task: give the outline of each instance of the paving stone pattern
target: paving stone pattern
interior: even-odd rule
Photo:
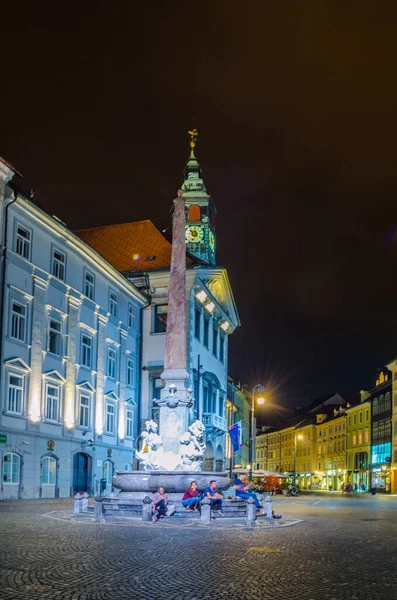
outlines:
[[[95,523],[90,519],[63,519],[62,514],[73,505],[66,500],[6,502],[0,503],[0,597],[4,600],[18,599],[101,600],[218,600],[397,600],[397,499],[352,504],[338,499],[309,499],[276,500],[275,510],[304,520],[296,526],[247,529],[242,527],[184,528],[157,523],[128,525]]]

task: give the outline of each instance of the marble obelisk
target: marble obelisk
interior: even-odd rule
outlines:
[[[170,451],[177,454],[180,446],[179,437],[187,431],[188,425],[188,409],[192,404],[191,390],[186,388],[187,372],[187,352],[186,293],[186,261],[185,228],[186,217],[185,212],[185,200],[182,190],[178,190],[178,196],[174,201],[173,232],[170,278],[168,297],[168,313],[166,335],[164,370],[161,376],[166,386],[162,389],[160,398],[157,402],[160,408],[160,434],[164,443],[164,452]]]

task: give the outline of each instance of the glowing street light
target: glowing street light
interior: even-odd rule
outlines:
[[[297,445],[297,440],[301,441],[302,439],[303,441],[303,435],[299,434],[297,435],[295,431],[294,440],[294,475],[293,479],[294,483],[294,486],[296,486],[296,463]]]
[[[249,460],[250,464],[249,471],[249,478],[252,482],[252,467],[255,460],[255,450],[254,445],[256,432],[255,423],[255,397],[256,393],[263,394],[265,388],[262,384],[258,384],[253,387],[252,391],[251,408],[250,431],[250,444],[249,448],[250,452]],[[263,405],[265,402],[264,396],[257,397],[258,404]]]

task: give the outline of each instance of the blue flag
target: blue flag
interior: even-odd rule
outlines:
[[[238,422],[231,427],[228,430],[232,444],[232,446],[234,451],[238,451],[243,444],[242,427],[241,421]]]

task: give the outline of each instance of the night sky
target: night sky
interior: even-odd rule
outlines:
[[[228,269],[243,325],[230,342],[230,374],[247,384],[264,383],[273,402],[282,405],[300,405],[316,396],[338,391],[347,398],[374,384],[376,369],[397,356],[397,287],[394,280],[397,263],[397,133],[396,34],[397,6],[395,2],[351,1],[217,2],[86,2],[42,5],[20,2],[6,14],[2,8],[2,73],[0,154],[24,174],[23,189],[36,188],[35,201],[75,229],[150,218],[161,230],[170,224],[170,205],[182,180],[182,172],[189,153],[187,130],[196,126],[200,134],[196,153],[204,172],[204,181],[217,206],[218,263]]]

